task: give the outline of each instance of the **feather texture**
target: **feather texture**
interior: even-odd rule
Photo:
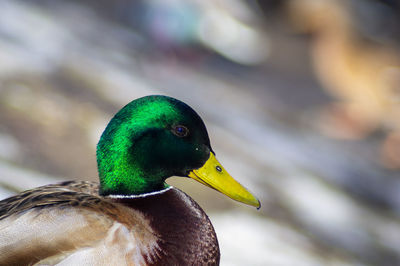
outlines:
[[[219,261],[219,248],[214,230],[207,216],[191,198],[179,190],[174,188],[160,194],[138,199],[112,199],[98,195],[99,185],[92,182],[71,182],[45,186],[23,192],[0,202],[0,261],[0,265],[30,265],[34,264],[87,265],[166,265],[178,265],[201,264],[216,265]]]

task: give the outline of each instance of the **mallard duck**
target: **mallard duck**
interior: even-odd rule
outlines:
[[[175,176],[189,177],[228,196],[237,201],[260,208],[260,201],[230,176],[217,160],[211,146],[206,128],[201,118],[191,107],[176,99],[165,96],[148,96],[132,101],[120,110],[111,120],[103,133],[97,146],[97,160],[100,183],[70,181],[36,188],[0,201],[0,265],[60,264],[67,265],[219,265],[220,253],[217,238],[213,227],[208,217],[198,204],[182,191],[169,185],[165,181],[168,177]]]

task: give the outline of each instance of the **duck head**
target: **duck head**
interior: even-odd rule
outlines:
[[[190,177],[205,185],[217,190],[233,199],[260,208],[260,202],[246,189],[231,177],[217,160],[211,146],[206,128],[200,116],[188,105],[176,99],[165,96],[154,95],[136,99],[125,106],[112,118],[102,135],[97,147],[97,158],[100,183],[100,194],[104,196],[111,195],[140,195],[159,191],[168,187],[165,181],[168,177],[175,176]]]

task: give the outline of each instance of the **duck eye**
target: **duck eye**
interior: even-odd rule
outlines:
[[[174,127],[173,130],[172,130],[175,135],[179,137],[184,137],[188,135],[189,131],[185,126],[181,125],[178,125]]]

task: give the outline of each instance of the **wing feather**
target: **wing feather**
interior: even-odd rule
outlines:
[[[118,264],[133,264],[140,265],[145,263],[146,250],[157,250],[157,238],[153,233],[151,228],[142,214],[123,205],[114,203],[98,196],[98,184],[90,182],[71,182],[45,186],[23,192],[0,202],[0,265],[31,265],[37,263],[41,264],[72,263],[85,262],[89,265],[97,264],[109,264],[104,262],[112,262]]]

